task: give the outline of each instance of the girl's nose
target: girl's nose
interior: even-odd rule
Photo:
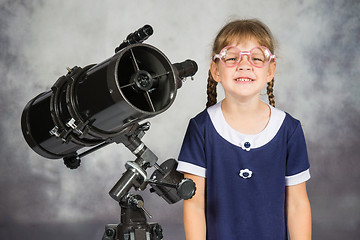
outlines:
[[[250,56],[247,54],[242,54],[240,58],[240,60],[237,67],[237,70],[251,70],[252,68],[252,66],[249,60]]]

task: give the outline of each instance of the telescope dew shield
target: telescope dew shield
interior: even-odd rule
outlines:
[[[50,91],[42,93],[29,101],[23,112],[21,122],[23,134],[27,142],[32,149],[43,157],[55,159],[72,155],[82,148],[97,145],[123,133],[124,129],[133,124],[147,118],[152,117],[168,109],[174,101],[178,87],[177,81],[179,73],[163,53],[153,46],[145,44],[133,44],[119,51],[112,57],[96,65],[90,65],[84,68],[76,67],[70,70],[68,74],[59,78]]]

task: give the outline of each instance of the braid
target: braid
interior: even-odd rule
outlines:
[[[274,107],[275,107],[275,97],[273,93],[274,81],[274,77],[269,83],[268,81],[267,88],[267,93],[269,101],[269,104]]]
[[[206,108],[210,107],[211,106],[216,104],[217,102],[217,86],[218,82],[216,82],[213,78],[210,70],[209,69],[208,76],[207,93],[207,101]]]

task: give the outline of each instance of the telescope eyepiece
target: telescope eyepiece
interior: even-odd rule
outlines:
[[[125,40],[115,49],[115,53],[116,53],[122,49],[132,44],[139,43],[141,43],[148,39],[153,33],[153,28],[149,25],[145,25],[134,32],[129,34]]]
[[[197,72],[198,68],[198,66],[196,62],[192,60],[189,59],[182,62],[173,64],[173,66],[177,72],[177,87],[178,89],[182,87],[182,80],[186,78],[187,77],[192,77]]]
[[[128,35],[126,39],[130,44],[139,43],[143,42],[144,41],[150,37],[153,33],[153,30],[151,26],[150,25],[146,25],[141,28],[140,28],[136,31]]]
[[[182,62],[173,64],[173,66],[177,69],[178,73],[178,77],[182,79],[183,78],[189,77],[195,75],[198,69],[197,63],[194,61],[189,59]]]

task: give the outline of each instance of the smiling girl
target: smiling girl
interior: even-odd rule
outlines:
[[[311,211],[306,189],[306,181],[310,178],[309,164],[304,136],[300,122],[287,113],[276,108],[273,94],[274,76],[276,68],[273,37],[266,25],[257,20],[238,20],[230,23],[221,29],[214,42],[208,82],[208,99],[207,108],[190,121],[179,156],[178,171],[184,172],[186,178],[190,178],[196,183],[197,191],[192,199],[184,201],[184,226],[187,240],[217,240],[221,239],[232,240],[258,240],[267,239],[281,240],[288,239],[288,232],[292,240],[311,239]],[[225,98],[217,104],[216,95],[216,83],[221,83],[225,93]],[[267,86],[269,105],[260,99],[261,91]]]

